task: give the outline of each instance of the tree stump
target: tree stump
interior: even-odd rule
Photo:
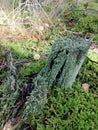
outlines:
[[[54,86],[54,85],[58,87],[64,88],[66,92],[67,87],[68,88],[71,87],[74,81],[85,58],[85,56],[90,46],[90,42],[86,40],[81,37],[70,36],[66,36],[59,39],[53,44],[50,55],[47,62],[45,66],[40,72],[37,76],[33,81],[33,84],[34,88],[31,93],[27,100],[26,105],[25,113],[31,112],[40,112],[41,108],[42,103],[43,104],[47,97],[48,88]]]

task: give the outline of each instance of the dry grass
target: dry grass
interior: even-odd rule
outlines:
[[[36,0],[27,0],[23,3],[20,2],[20,0],[14,0],[14,1],[9,8],[8,3],[4,2],[7,4],[5,6],[3,1],[2,3],[1,1],[0,12],[0,39],[21,39],[29,37],[30,38],[35,38],[40,39],[40,37],[44,35],[45,31],[49,28],[49,26],[53,25],[51,18],[57,17],[62,10],[64,4],[64,0],[54,0],[56,1],[50,0],[52,1],[45,0],[44,1],[45,6],[51,6],[51,11],[49,12],[45,11],[42,6],[42,3],[40,3]],[[17,6],[15,5],[16,1],[18,3]],[[48,1],[48,3],[46,2]]]
[[[23,3],[19,3],[19,5],[16,9],[14,6],[14,2],[12,8],[13,9],[8,10],[2,6],[1,5],[0,12],[0,39],[8,39],[6,38],[15,39],[19,39],[29,37],[35,37],[33,36],[37,35],[41,36],[49,26],[51,23],[52,25],[52,23],[46,12],[44,11],[40,4],[36,1],[37,3],[38,11],[36,7],[35,8],[35,3],[31,2],[29,1],[31,0],[27,0],[27,1]],[[46,20],[47,18],[47,22]]]

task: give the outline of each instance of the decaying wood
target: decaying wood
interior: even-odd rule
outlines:
[[[23,67],[24,64],[26,64],[30,63],[30,60],[24,60],[22,61],[18,61],[13,63],[16,69],[17,68]],[[2,63],[0,66],[0,71],[7,69],[7,65],[4,59]]]
[[[36,112],[36,111],[39,112],[41,111],[41,106],[45,101],[47,97],[48,88],[54,86],[54,85],[58,87],[64,88],[66,92],[67,87],[68,88],[71,87],[74,81],[85,58],[85,56],[90,46],[90,42],[85,40],[84,38],[77,36],[79,37],[74,36],[73,37],[72,35],[68,37],[68,36],[60,38],[60,39],[53,44],[51,52],[47,62],[45,66],[33,81],[33,83],[34,89],[33,89],[31,94],[26,103],[26,109],[25,113],[28,113],[29,109],[31,113]]]
[[[66,90],[70,87],[71,87],[74,81],[85,58],[87,52],[90,46],[90,42],[88,41],[87,41],[81,37],[69,36],[70,37],[66,36],[67,37],[63,37],[57,40],[52,46],[51,52],[47,62],[45,66],[40,72],[33,80],[33,82],[31,88],[33,88],[31,93],[27,94],[28,97],[26,103],[25,102],[24,116],[28,119],[30,115],[36,112],[39,113],[40,113],[42,109],[41,108],[42,104],[46,101],[47,98],[48,88],[51,87],[55,86],[60,87]],[[16,91],[16,76],[15,67],[13,64],[13,60],[10,52],[8,52],[7,55],[7,62],[9,70],[8,73],[9,79],[8,77],[8,82],[9,88],[11,85],[11,91]],[[16,117],[19,110],[24,105],[24,101],[23,103],[21,99],[19,103],[17,106],[14,110],[11,117],[12,117],[12,119]],[[29,86],[26,84],[24,87],[25,93],[25,91],[28,92]],[[10,120],[7,121],[4,127],[5,129],[6,125]],[[25,98],[26,100],[26,95]]]
[[[64,33],[74,34],[72,35],[74,35],[83,37],[83,33],[81,32],[74,32],[69,30],[65,30]]]
[[[16,92],[14,91],[16,91],[18,86],[17,82],[16,69],[14,65],[13,64],[13,60],[12,55],[10,51],[9,50],[6,54],[6,58],[8,71],[7,80],[7,84],[9,88],[9,90]]]

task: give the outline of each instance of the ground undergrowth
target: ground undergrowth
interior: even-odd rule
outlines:
[[[17,78],[21,93],[23,88],[24,83],[32,83],[32,79],[44,66],[46,62],[51,49],[51,47],[55,40],[59,37],[66,34],[65,30],[69,29],[76,32],[82,32],[84,37],[86,35],[92,39],[93,37],[93,44],[92,48],[88,54],[88,57],[98,62],[98,50],[95,51],[98,46],[94,47],[98,44],[98,17],[92,15],[87,14],[87,16],[83,15],[80,10],[72,12],[65,10],[65,13],[60,17],[59,21],[54,22],[55,28],[52,27],[46,32],[44,40],[40,40],[36,42],[34,39],[25,39],[20,41],[18,40],[1,40],[0,43],[0,99],[0,124],[1,128],[6,120],[10,115],[13,107],[15,107],[11,99],[12,97],[5,95],[6,90],[6,86],[7,80],[6,81],[7,73],[7,68],[5,56],[7,50],[9,49],[11,52],[13,57],[13,61],[16,67]],[[16,124],[18,124],[16,129],[22,130],[25,128],[33,130],[89,130],[98,130],[98,64],[91,61],[86,57],[86,58],[79,72],[75,82],[72,87],[68,91],[64,93],[61,89],[54,86],[49,91],[47,100],[45,106],[42,106],[43,110],[40,116],[34,115],[33,112],[28,119],[22,117],[22,116],[18,117]],[[82,87],[84,83],[89,86],[86,90]],[[64,29],[65,25],[67,29]]]

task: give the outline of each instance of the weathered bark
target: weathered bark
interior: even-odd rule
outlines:
[[[17,85],[16,73],[16,69],[13,63],[13,60],[12,55],[10,51],[9,50],[6,54],[6,58],[8,71],[7,79],[7,83],[9,91],[11,91],[15,92],[17,89],[18,83]]]
[[[6,93],[8,97],[9,94],[9,100],[10,98],[10,97],[14,97],[10,99],[14,100],[12,101],[13,103],[13,105],[16,101],[20,93],[19,92],[19,88],[17,80],[16,71],[16,67],[14,65],[12,55],[10,51],[9,50],[6,54],[7,70],[8,68],[7,77],[7,81],[6,88],[7,86],[6,91],[7,89]]]
[[[33,81],[33,83],[34,89],[33,89],[31,94],[26,103],[26,109],[25,113],[28,113],[29,109],[31,113],[34,112],[40,112],[41,108],[41,106],[44,102],[47,97],[48,88],[53,86],[55,85],[58,87],[64,88],[66,92],[66,90],[67,88],[72,86],[73,82],[74,82],[80,68],[84,60],[86,54],[90,46],[90,42],[80,37],[75,37],[69,36],[71,37],[63,37],[61,38],[53,44],[51,52],[47,62],[45,66],[38,75]]]

